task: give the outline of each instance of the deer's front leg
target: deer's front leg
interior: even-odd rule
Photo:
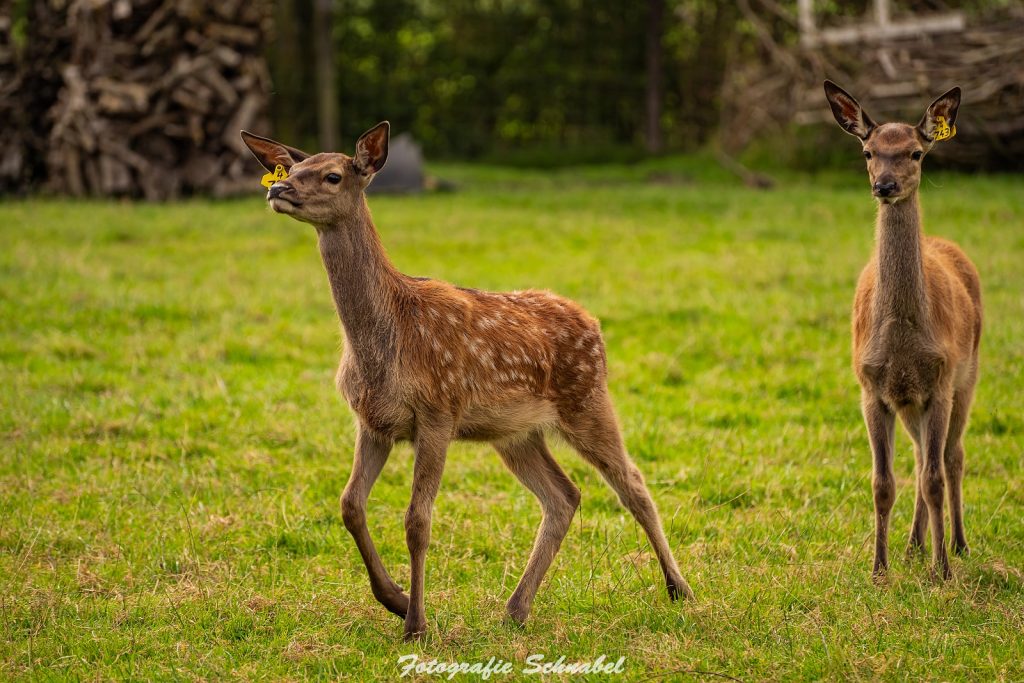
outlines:
[[[888,534],[891,510],[895,499],[895,486],[893,468],[893,450],[895,415],[880,400],[865,394],[862,405],[873,456],[873,477],[872,482],[875,510],[875,554],[873,574],[876,580],[883,578],[888,570]]]
[[[427,421],[418,419],[414,441],[415,459],[411,497],[405,520],[406,538],[409,551],[411,580],[409,606],[405,621],[404,636],[406,640],[412,640],[421,636],[426,630],[424,587],[425,561],[430,539],[432,510],[443,472],[446,458],[447,448],[452,436],[451,420],[437,420]]]
[[[367,570],[374,597],[391,612],[404,619],[407,613],[409,598],[387,572],[378,554],[368,530],[366,519],[366,506],[369,493],[387,460],[393,445],[390,439],[374,433],[363,426],[358,427],[352,474],[341,498],[342,515],[345,525],[355,541]]]

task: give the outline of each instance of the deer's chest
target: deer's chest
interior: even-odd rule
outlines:
[[[883,335],[868,343],[856,369],[858,377],[864,386],[894,409],[909,406],[926,404],[939,383],[943,366],[943,357],[935,348],[931,341],[911,333]]]
[[[396,386],[387,375],[369,376],[348,356],[343,356],[336,377],[336,386],[360,421],[375,432],[397,440],[410,438],[413,430],[413,415]]]

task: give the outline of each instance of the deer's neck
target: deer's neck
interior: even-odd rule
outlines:
[[[374,227],[364,198],[359,203],[357,211],[333,224],[318,230],[319,248],[329,280],[335,306],[343,327],[346,345],[367,378],[371,379],[381,372],[394,355],[396,331],[396,302],[401,286],[401,277],[389,260]]]
[[[917,192],[903,200],[890,204],[880,204],[876,229],[878,276],[874,307],[885,317],[908,321],[915,323],[922,322],[927,314],[927,307],[922,250],[923,237]]]

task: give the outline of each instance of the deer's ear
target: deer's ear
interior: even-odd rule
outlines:
[[[954,126],[961,99],[961,90],[957,85],[940,96],[928,107],[921,121],[916,128],[928,141],[936,141],[936,132],[942,129],[945,133],[945,137],[952,137],[947,130],[955,130]],[[940,140],[945,138],[940,136]]]
[[[290,171],[291,166],[311,156],[302,151],[263,137],[255,135],[243,130],[240,134],[243,141],[261,165],[273,173],[277,165],[282,165],[286,171]]]
[[[382,121],[361,135],[356,144],[356,153],[354,159],[354,164],[357,170],[364,175],[371,175],[381,170],[387,160],[390,125],[388,121]]]
[[[833,82],[826,80],[824,84],[825,93],[834,117],[841,127],[849,133],[863,140],[867,138],[876,125],[853,96],[848,93]]]

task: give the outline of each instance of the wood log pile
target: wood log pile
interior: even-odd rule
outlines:
[[[930,101],[955,84],[964,88],[955,141],[937,146],[930,155],[947,166],[975,169],[1024,170],[1024,42],[1024,16],[1011,16],[988,22],[968,21],[964,31],[917,35],[899,39],[806,47],[780,47],[762,32],[764,61],[734,67],[723,91],[723,147],[735,154],[757,137],[783,134],[788,126],[832,125],[833,120],[822,91],[822,79],[830,78],[855,95],[877,121],[902,120],[916,122]]]
[[[45,178],[48,129],[47,115],[60,87],[60,78],[53,65],[67,59],[68,32],[49,3],[38,3],[31,14],[33,21],[23,25],[23,38],[20,46],[14,36],[17,20],[13,0],[0,0],[0,141],[0,194],[23,192],[35,187]],[[48,31],[37,31],[43,25],[53,28]]]
[[[4,102],[0,115],[18,109],[28,115],[2,125],[20,140],[21,154],[0,155],[0,177],[20,184],[42,179],[30,160],[41,157],[43,182],[48,190],[74,196],[124,196],[163,200],[194,194],[227,195],[254,186],[249,156],[238,136],[240,128],[265,129],[270,81],[263,50],[270,28],[270,3],[249,0],[30,0],[25,51],[12,80],[0,87]],[[5,68],[0,48],[0,70]]]

